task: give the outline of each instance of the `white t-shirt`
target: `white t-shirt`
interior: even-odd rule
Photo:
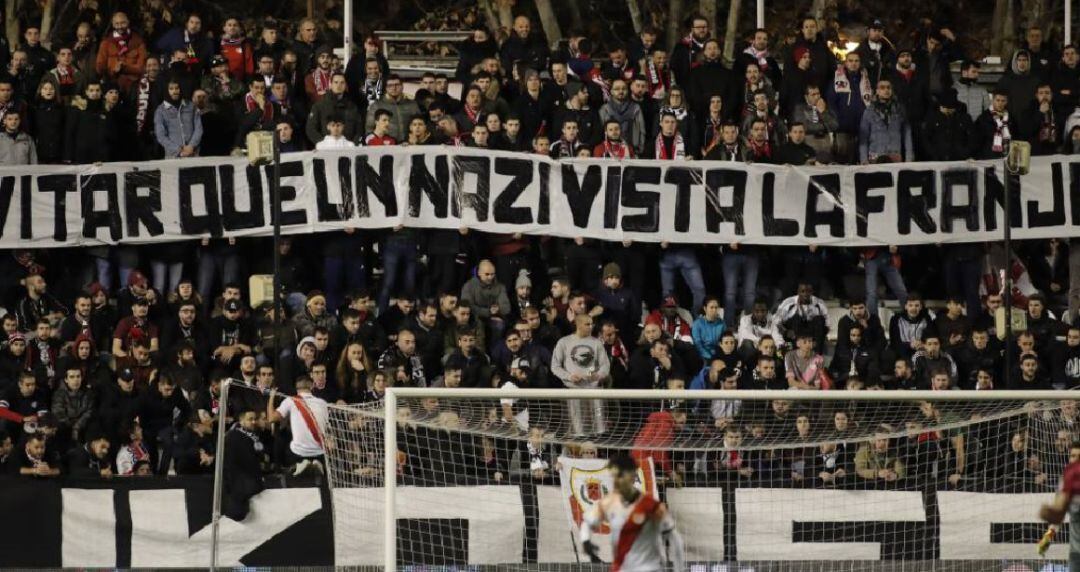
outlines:
[[[336,138],[330,135],[326,135],[323,140],[319,141],[316,145],[316,150],[329,150],[354,148],[356,145],[343,136],[339,138]]]
[[[308,458],[324,455],[324,449],[312,434],[293,398],[285,398],[277,408],[278,414],[289,421],[292,438],[290,449],[296,456]],[[328,416],[328,409],[327,402],[310,394],[304,394],[297,397],[302,399],[309,409],[321,431],[325,435]]]

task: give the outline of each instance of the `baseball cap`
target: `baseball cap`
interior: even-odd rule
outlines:
[[[519,369],[525,371],[531,370],[531,365],[528,359],[520,357],[512,360],[510,365],[510,369]]]
[[[879,19],[875,19],[869,24],[868,28],[872,29],[876,29],[883,30],[884,26],[883,21]]]
[[[235,299],[231,299],[224,302],[223,310],[232,312],[236,312],[241,311],[241,305],[239,301]]]
[[[661,306],[663,308],[674,308],[678,307],[678,303],[677,298],[673,295],[667,295],[663,300]]]
[[[215,55],[210,59],[210,63],[211,67],[214,67],[222,65],[228,65],[228,60],[224,56],[220,55]]]
[[[130,368],[124,368],[119,371],[118,376],[120,380],[127,381],[133,381],[135,377],[134,371]]]

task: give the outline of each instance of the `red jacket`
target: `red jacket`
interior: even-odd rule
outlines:
[[[228,62],[229,73],[233,77],[243,81],[254,73],[254,65],[253,48],[250,42],[246,39],[239,43],[221,43],[220,48],[220,53]]]
[[[634,438],[634,448],[630,454],[640,466],[647,458],[652,458],[654,462],[666,475],[674,470],[669,450],[674,440],[676,428],[674,419],[670,411],[659,411],[650,414],[645,424]]]

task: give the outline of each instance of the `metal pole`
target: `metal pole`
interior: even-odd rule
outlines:
[[[1004,229],[1003,238],[1005,254],[1003,288],[1004,286],[1005,332],[1004,342],[1005,346],[1005,354],[1004,358],[1005,372],[1002,385],[1008,384],[1012,369],[1012,298],[1011,290],[1012,286],[1011,269],[1011,194],[1013,173],[1009,172],[1008,159],[1005,158],[1005,178],[1003,207],[1004,213]]]
[[[222,383],[218,414],[214,472],[212,511],[212,539],[210,571],[215,571],[218,565],[219,543],[219,525],[221,517],[221,508],[223,489],[223,474],[227,408],[229,390],[231,383],[231,379],[224,379]]]
[[[765,29],[765,0],[756,0],[756,28],[761,29]]]
[[[273,225],[273,293],[274,315],[273,325],[274,329],[273,360],[275,387],[280,386],[276,381],[282,373],[280,365],[281,343],[281,326],[284,322],[284,310],[282,302],[282,288],[280,271],[281,257],[280,252],[281,222],[280,177],[280,143],[278,134],[275,126],[273,137],[273,157],[272,172],[270,181]]]
[[[1071,37],[1072,33],[1072,0],[1065,0],[1064,7],[1064,42],[1066,46],[1072,43]]]
[[[344,50],[343,65],[347,66],[352,55],[351,49],[353,38],[353,0],[344,0],[343,15],[343,36]]]
[[[691,401],[716,399],[716,390],[650,390],[628,389],[578,389],[569,392],[565,389],[522,389],[468,388],[396,387],[387,389],[387,395],[394,391],[395,403],[402,398],[418,399],[428,397],[447,399],[480,399],[565,400],[570,395],[575,399],[628,400],[648,401],[669,400]],[[866,402],[882,402],[893,401],[914,402],[918,401],[949,402],[1014,401],[1020,399],[1027,401],[1080,400],[1080,391],[1068,390],[1037,390],[1018,392],[1007,390],[967,391],[895,390],[869,391],[841,390],[824,391],[800,391],[797,395],[799,401],[833,402],[855,401]],[[724,390],[724,400],[763,401],[777,398],[775,393],[758,390]]]
[[[396,501],[397,455],[396,422],[397,396],[393,388],[387,388],[384,398],[384,481],[383,485],[384,491],[384,571],[393,572],[396,566]]]

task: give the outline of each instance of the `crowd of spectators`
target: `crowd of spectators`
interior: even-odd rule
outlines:
[[[388,386],[763,389],[1070,389],[1080,385],[1080,324],[1066,325],[1080,301],[1080,254],[1063,239],[1025,242],[1007,255],[985,244],[828,248],[647,244],[395,227],[381,232],[353,229],[281,240],[280,250],[286,315],[276,317],[272,304],[249,305],[247,277],[270,272],[272,255],[269,239],[207,239],[163,245],[10,251],[0,266],[3,342],[0,348],[0,409],[6,465],[13,473],[36,476],[208,473],[215,463],[215,419],[223,414],[235,422],[234,446],[245,446],[246,467],[297,465],[299,471],[324,469],[318,430],[297,441],[309,418],[324,424],[326,403],[378,403]],[[185,14],[150,35],[121,11],[99,39],[87,22],[69,42],[43,47],[38,26],[28,22],[0,77],[0,165],[69,164],[233,154],[252,130],[275,130],[285,152],[381,145],[462,146],[571,158],[703,160],[809,165],[1003,157],[1011,140],[1030,140],[1036,155],[1080,150],[1080,67],[1074,46],[1057,51],[1033,28],[997,86],[989,91],[979,82],[980,65],[957,52],[950,29],[933,29],[912,46],[893,46],[876,20],[859,46],[839,60],[809,17],[788,53],[773,54],[770,32],[757,29],[729,66],[705,19],[696,16],[670,52],[651,27],[597,61],[589,38],[574,34],[553,52],[523,15],[500,44],[481,26],[472,31],[453,77],[424,73],[412,98],[371,37],[344,67],[314,19],[298,21],[295,38],[282,37],[278,21],[245,30],[235,17],[208,31],[198,13]],[[599,401],[572,400],[565,411],[529,425],[527,403],[510,400],[476,420],[428,401],[415,415],[441,424],[497,423],[533,437],[513,456],[549,478],[555,462],[544,457],[544,435],[631,438],[645,446],[689,428],[715,436],[724,453],[683,474],[731,470],[742,476],[755,456],[737,454],[740,441],[776,429],[738,404],[719,400],[704,408],[675,403],[620,409]],[[878,441],[831,460],[825,449],[801,462],[808,479],[829,480],[819,466],[898,477],[917,462],[903,456],[933,440],[961,474],[966,441],[915,433],[913,444]],[[1029,277],[1034,291],[1013,297],[1026,313],[1026,325],[1011,344],[1003,343],[993,315],[1003,302],[993,261]],[[860,423],[857,411],[818,412],[807,426],[777,398],[768,405],[794,437]],[[220,408],[220,386],[226,377],[252,389]],[[474,449],[489,467],[508,462],[485,440]],[[882,296],[897,300],[899,310],[884,324],[879,317]],[[1022,450],[1028,434],[1002,429],[1011,438],[1000,449]],[[825,298],[845,300],[848,313],[832,320]],[[456,460],[412,457],[402,456],[415,467]],[[461,97],[450,95],[450,80],[462,82]],[[933,311],[925,298],[946,300]],[[949,66],[962,59],[958,79]]]

